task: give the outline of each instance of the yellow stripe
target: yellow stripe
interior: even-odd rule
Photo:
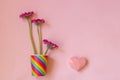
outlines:
[[[37,63],[37,62],[32,59],[32,61],[39,69],[43,71],[44,74],[45,70],[38,64]]]
[[[43,58],[47,65],[48,61],[44,56],[43,56],[39,56]]]
[[[37,75],[32,69],[32,73],[34,76],[38,76]]]
[[[35,59],[31,59],[34,64],[41,70],[44,72],[42,73],[46,73],[46,71],[38,64],[37,63],[37,62],[33,60]]]

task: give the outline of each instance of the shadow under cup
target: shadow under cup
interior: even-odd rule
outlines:
[[[31,61],[32,75],[35,76],[45,76],[46,74],[47,67],[48,61],[48,56],[42,55],[31,55],[30,57]]]

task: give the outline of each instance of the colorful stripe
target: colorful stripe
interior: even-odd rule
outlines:
[[[48,60],[48,56],[38,55],[31,55],[31,60],[32,74],[34,76],[44,76],[46,73],[47,66]]]
[[[44,71],[45,68],[46,70],[46,67],[38,62],[38,61],[33,60],[33,57],[31,60],[32,66],[34,63],[34,67],[35,66],[43,71]]]

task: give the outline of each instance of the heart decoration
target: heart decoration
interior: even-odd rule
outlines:
[[[70,67],[77,71],[79,71],[83,69],[87,64],[88,60],[84,57],[79,57],[73,56],[75,57],[71,57],[69,61],[69,65],[72,66]]]

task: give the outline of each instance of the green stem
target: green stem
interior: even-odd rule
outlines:
[[[37,54],[37,52],[34,40],[33,38],[32,27],[31,23],[29,19],[27,19],[29,27],[29,30],[30,38],[34,52],[34,54]]]
[[[41,27],[39,31],[39,25],[37,25],[37,29],[39,42],[39,48],[40,54],[43,54],[42,43],[42,36]]]
[[[42,27],[40,25],[40,35],[41,33],[40,38],[40,53],[43,54],[43,50],[42,39],[42,28],[41,30]]]
[[[44,54],[45,55],[46,55],[49,49],[49,48],[48,46]]]

